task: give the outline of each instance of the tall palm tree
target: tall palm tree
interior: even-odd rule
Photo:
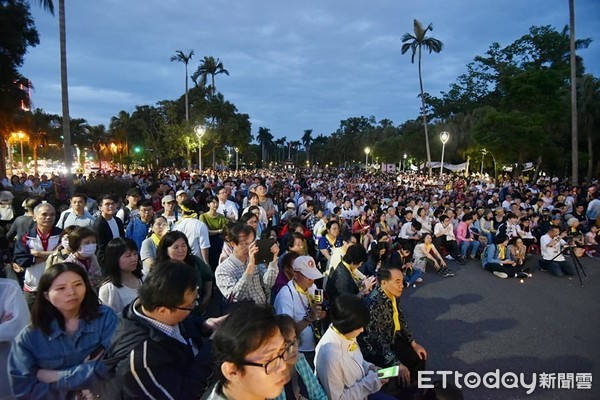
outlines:
[[[310,162],[309,152],[310,150],[310,146],[313,140],[312,135],[313,130],[312,129],[308,129],[306,130],[305,130],[301,140],[306,152],[306,160]]]
[[[418,20],[414,19],[414,24],[413,28],[414,34],[406,33],[402,36],[402,40],[403,44],[401,48],[401,53],[405,54],[409,49],[412,50],[411,64],[412,62],[414,65],[415,55],[418,54],[418,69],[420,88],[420,94],[422,106],[422,113],[425,137],[427,160],[429,167],[429,176],[432,172],[431,161],[431,155],[428,135],[428,131],[426,111],[424,92],[422,74],[422,49],[423,47],[431,53],[433,52],[438,53],[442,50],[443,44],[441,41],[435,38],[426,36],[427,32],[434,30],[431,22],[426,29],[423,29],[422,25]]]
[[[264,127],[260,127],[258,131],[257,138],[258,142],[260,143],[262,152],[261,152],[263,167],[267,162],[267,155],[266,151],[268,146],[272,145],[273,136],[270,132],[269,128]]]
[[[205,56],[201,62],[198,68],[192,76],[192,79],[197,86],[198,84],[198,78],[200,78],[200,86],[205,86],[210,74],[211,80],[211,86],[210,91],[212,96],[216,95],[215,75],[221,74],[225,74],[229,76],[229,72],[224,67],[222,62],[219,58],[215,58],[211,56]]]
[[[38,150],[41,145],[47,141],[48,132],[52,129],[51,127],[53,120],[53,116],[45,113],[39,108],[33,111],[30,115],[30,119],[29,128],[31,133],[30,138],[30,145],[33,152],[34,169],[34,173],[38,174]]]
[[[64,153],[66,170],[67,186],[68,193],[73,193],[73,179],[71,170],[72,166],[72,153],[70,124],[68,91],[67,70],[66,39],[65,6],[65,0],[58,0],[59,16],[59,31],[60,53],[61,94],[62,100],[62,113],[63,123],[62,123],[64,142]],[[54,0],[34,0],[40,5],[54,16]]]
[[[177,61],[185,63],[185,114],[186,122],[189,121],[189,113],[188,90],[188,64],[194,54],[194,50],[190,50],[187,54],[180,50],[177,50],[175,55],[170,58],[171,62]]]

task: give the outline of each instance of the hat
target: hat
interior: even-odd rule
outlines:
[[[295,208],[295,204],[292,202],[288,202],[290,203],[287,203],[286,207],[289,208]]]
[[[184,190],[179,190],[176,192],[176,196],[179,196],[183,194],[187,195],[187,192]]]
[[[322,273],[316,268],[316,264],[314,259],[310,256],[300,256],[295,259],[292,265],[294,271],[299,272],[307,278],[314,280],[323,278]]]
[[[128,189],[126,193],[126,197],[135,196],[141,196],[141,192],[139,189],[135,188],[130,188],[132,189]]]
[[[163,203],[161,204],[166,204],[170,202],[175,202],[175,198],[171,195],[167,195],[163,197],[161,202]]]

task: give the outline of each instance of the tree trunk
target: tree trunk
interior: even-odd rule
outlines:
[[[428,134],[428,128],[424,95],[424,90],[423,85],[421,65],[421,46],[419,46],[418,63],[418,69],[420,89],[421,100],[422,106],[422,113],[424,128],[425,137],[426,151],[428,166],[428,173],[430,177],[432,174],[431,157],[429,141]]]
[[[7,142],[4,137],[4,136],[0,134],[0,171],[4,171],[4,173],[7,169],[6,160],[9,159],[9,155],[7,153],[5,157],[5,151],[8,151]],[[12,164],[11,167],[11,174],[12,172]]]
[[[572,185],[578,185],[579,178],[578,177],[578,124],[577,101],[576,74],[575,34],[575,25],[574,4],[574,0],[569,0],[570,28],[570,61],[571,83],[571,141],[572,163]]]
[[[185,112],[186,122],[190,121],[189,120],[189,112],[188,93],[188,64],[186,61],[185,66],[185,76],[186,74],[185,83]],[[189,156],[189,151],[188,154]]]
[[[594,160],[593,153],[593,138],[590,130],[588,130],[587,136],[588,158],[588,163],[586,179],[587,183],[590,183],[592,179],[593,173],[593,164]]]
[[[32,142],[33,144],[33,152],[34,170],[34,174],[37,175],[38,173],[38,146],[36,142]]]
[[[70,196],[73,192],[72,157],[70,123],[68,89],[67,70],[66,39],[65,2],[65,0],[59,0],[59,26],[60,48],[61,89],[63,121],[64,152],[66,171],[67,191]]]

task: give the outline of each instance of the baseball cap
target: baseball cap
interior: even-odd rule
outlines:
[[[299,272],[307,278],[310,279],[315,280],[323,278],[322,273],[316,268],[316,264],[314,259],[310,256],[300,256],[295,259],[292,265],[294,271]]]
[[[184,190],[179,190],[176,192],[176,196],[181,196],[179,195],[186,194],[187,196],[187,192]]]
[[[165,204],[170,202],[174,202],[175,200],[175,198],[171,195],[167,195],[162,198],[162,204]]]
[[[290,203],[287,203],[286,207],[289,208],[295,208],[295,204],[292,202],[288,202]]]

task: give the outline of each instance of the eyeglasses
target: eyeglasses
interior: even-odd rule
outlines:
[[[175,309],[192,312],[197,307],[199,303],[198,299],[195,299],[191,307],[174,307]]]
[[[241,364],[247,366],[251,366],[260,367],[264,368],[266,374],[268,375],[276,371],[281,365],[281,361],[285,362],[293,358],[296,354],[297,341],[296,340],[292,342],[286,341],[285,344],[287,344],[286,348],[278,355],[274,358],[265,363],[256,363],[244,360]]]

